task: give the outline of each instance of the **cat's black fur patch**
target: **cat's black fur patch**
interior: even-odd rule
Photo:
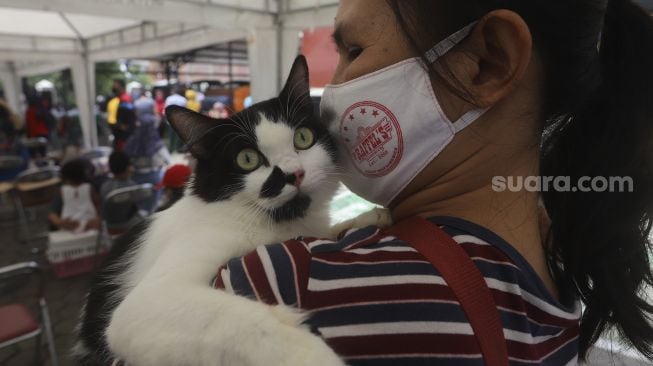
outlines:
[[[300,194],[295,197],[280,207],[273,210],[270,210],[270,214],[276,223],[290,221],[303,217],[310,206],[311,202],[311,197],[301,194]]]
[[[126,262],[126,256],[133,250],[137,249],[136,244],[150,224],[145,221],[136,225],[125,234],[115,240],[112,249],[102,263],[101,267],[92,280],[86,299],[86,304],[82,314],[82,321],[79,333],[79,340],[89,352],[86,356],[77,359],[77,364],[81,366],[93,366],[110,364],[112,357],[105,338],[105,332],[110,320],[110,316],[122,299],[112,298],[112,294],[119,290],[119,286],[113,281],[124,270],[120,265]]]
[[[279,168],[275,167],[272,172],[268,178],[264,183],[261,190],[260,196],[263,198],[273,198],[279,196],[286,184],[289,184],[286,178],[286,174]]]

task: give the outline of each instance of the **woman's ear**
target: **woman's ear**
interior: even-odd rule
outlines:
[[[446,66],[451,72],[456,81],[455,85],[459,85],[473,97],[478,107],[490,107],[512,92],[524,77],[531,62],[533,50],[533,43],[530,30],[523,18],[513,11],[503,9],[489,12],[476,24],[470,34],[460,47],[460,52],[453,51],[443,57]]]

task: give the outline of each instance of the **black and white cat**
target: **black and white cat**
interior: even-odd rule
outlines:
[[[197,161],[196,172],[185,196],[171,208],[160,213],[122,238],[115,246],[91,287],[82,316],[79,341],[74,350],[81,364],[103,365],[116,356],[137,366],[172,365],[338,365],[344,364],[320,338],[301,326],[303,314],[283,306],[270,306],[212,289],[210,283],[220,265],[261,245],[278,242],[301,235],[326,237],[330,234],[328,206],[339,184],[336,178],[336,149],[327,129],[315,115],[310,98],[306,60],[300,56],[294,63],[289,79],[279,97],[257,104],[227,120],[215,120],[179,107],[168,107],[166,116]]]

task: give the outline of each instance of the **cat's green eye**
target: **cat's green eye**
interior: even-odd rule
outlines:
[[[261,155],[255,150],[251,149],[244,149],[238,153],[236,159],[236,163],[240,169],[245,170],[243,171],[249,172],[253,171],[259,168],[262,163]]]
[[[315,141],[315,137],[314,132],[310,128],[304,127],[299,127],[295,132],[294,141],[294,145],[296,149],[301,150],[306,150],[310,148],[314,145]]]

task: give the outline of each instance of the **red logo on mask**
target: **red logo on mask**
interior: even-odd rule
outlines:
[[[340,133],[355,166],[363,174],[370,177],[382,177],[393,171],[401,160],[403,153],[403,138],[399,124],[393,113],[383,105],[369,101],[363,101],[355,104],[348,108],[340,122]]]

